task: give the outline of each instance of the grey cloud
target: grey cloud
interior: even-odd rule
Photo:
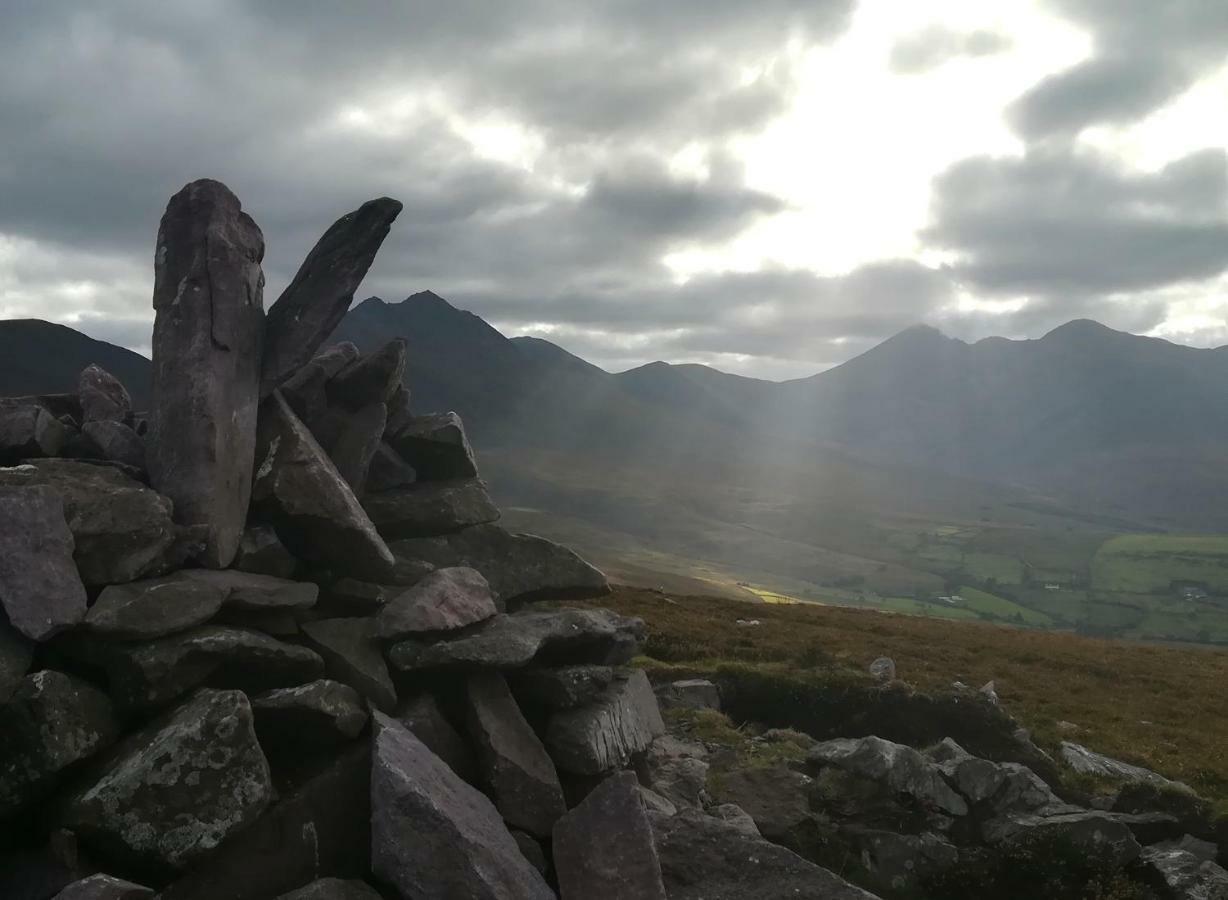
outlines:
[[[916,74],[926,72],[952,60],[963,57],[982,57],[1002,52],[1013,46],[1009,36],[993,31],[984,29],[962,32],[935,25],[903,38],[893,46],[889,60],[892,70],[904,74]]]

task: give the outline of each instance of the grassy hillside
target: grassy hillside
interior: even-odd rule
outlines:
[[[885,654],[895,660],[899,677],[923,690],[945,689],[955,680],[976,687],[992,679],[1005,707],[1027,727],[1041,746],[1051,750],[1064,738],[1186,782],[1219,804],[1228,804],[1228,717],[1223,710],[1222,691],[1228,680],[1228,652],[1147,645],[1050,632],[804,604],[751,604],[729,599],[662,594],[642,589],[621,588],[596,603],[645,618],[650,628],[646,665],[683,671],[714,672],[721,666],[744,665],[804,687],[863,676],[870,661]],[[754,618],[759,625],[737,624]]]

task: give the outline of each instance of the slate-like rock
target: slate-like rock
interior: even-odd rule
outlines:
[[[82,369],[78,379],[78,394],[82,415],[81,424],[98,421],[126,422],[132,414],[132,405],[129,393],[122,383],[114,376],[96,364],[92,364]]]
[[[371,871],[405,897],[463,897],[472,900],[553,900],[554,895],[538,871],[525,858],[504,825],[495,807],[483,794],[464,782],[411,733],[390,718],[376,713],[371,788],[372,822]]]
[[[406,341],[402,338],[397,338],[388,342],[378,350],[366,355],[347,366],[328,382],[326,391],[330,401],[353,413],[373,403],[384,405],[388,403],[401,382],[406,360]]]
[[[65,520],[63,503],[59,494],[47,486],[0,487],[0,602],[12,627],[30,640],[43,641],[79,622],[86,613],[86,593],[73,559],[74,539]]]
[[[118,462],[137,470],[145,471],[147,458],[145,443],[132,428],[120,422],[104,420],[85,423],[81,430],[82,437],[87,443],[101,458]]]
[[[376,493],[406,486],[415,483],[417,479],[416,471],[386,442],[381,441],[372,456],[368,467],[365,488],[367,492]]]
[[[1060,749],[1062,759],[1075,773],[1123,781],[1147,783],[1158,787],[1189,791],[1188,786],[1166,778],[1149,769],[1124,762],[1095,752],[1081,745],[1067,741],[1062,741]]]
[[[69,436],[69,432],[63,423],[43,407],[35,404],[0,409],[0,466],[11,466],[24,459],[57,456],[61,453]]]
[[[68,885],[55,896],[52,900],[150,900],[154,895],[154,891],[147,887],[129,881],[104,874],[96,874]]]
[[[9,815],[48,792],[60,772],[111,744],[119,736],[119,726],[107,696],[88,683],[56,671],[42,670],[24,678],[7,702],[0,706],[0,818]]]
[[[144,709],[162,705],[202,685],[255,691],[302,684],[320,678],[325,666],[319,655],[307,648],[286,643],[254,630],[208,624],[147,642],[103,643],[88,635],[67,635],[59,642],[65,654],[105,669],[113,698],[125,709]]]
[[[394,718],[413,733],[427,748],[444,762],[465,781],[476,784],[478,780],[478,763],[471,745],[452,725],[444,715],[434,697],[430,693],[422,692],[402,701],[397,707]]]
[[[363,878],[370,870],[370,790],[371,756],[369,742],[359,742],[342,752],[331,764],[288,792],[251,826],[232,836],[203,865],[197,866],[162,891],[159,900],[264,900],[292,890],[324,876]]]
[[[126,582],[163,570],[172,562],[179,533],[171,519],[172,502],[115,468],[77,460],[55,459],[9,469],[0,469],[0,485],[19,486],[39,484],[52,486],[63,499],[64,516],[74,539],[73,555],[82,581],[87,585],[96,586]]]
[[[322,878],[294,891],[282,895],[276,900],[381,900],[380,894],[364,882],[354,879]]]
[[[272,526],[262,525],[252,525],[245,530],[233,563],[233,568],[240,571],[283,578],[292,578],[298,567],[298,560],[285,548]]]
[[[411,417],[395,430],[389,429],[388,441],[405,460],[413,466],[421,481],[477,478],[477,466],[460,417],[454,411],[445,413]]]
[[[717,685],[706,679],[683,679],[659,685],[655,691],[662,709],[688,709],[692,710],[709,709],[720,711],[721,707],[720,691]]]
[[[641,669],[618,676],[594,703],[577,709],[558,711],[551,716],[546,731],[546,746],[559,769],[582,775],[593,775],[622,767],[635,754],[648,748],[654,739],[666,731],[659,709],[646,675]]]
[[[993,845],[1028,838],[1059,838],[1087,851],[1105,854],[1115,865],[1125,865],[1138,857],[1142,849],[1128,826],[1117,815],[1091,810],[1051,816],[1026,815],[1005,817],[985,823],[981,830],[986,843]]]
[[[304,420],[342,477],[357,497],[365,495],[370,465],[380,445],[386,419],[386,407],[377,401],[352,412],[338,408],[328,410],[315,420]]]
[[[240,691],[204,691],[126,739],[104,761],[91,785],[70,798],[63,822],[101,852],[161,870],[182,870],[211,853],[225,838],[255,821],[274,797],[267,762],[257,742],[248,700]]]
[[[0,613],[0,704],[4,704],[20,684],[30,668],[33,659],[34,643],[16,631],[8,622],[6,616]]]
[[[546,611],[536,610],[497,615],[485,621],[476,632],[452,639],[432,642],[406,640],[392,646],[389,657],[394,665],[405,670],[440,668],[519,668],[539,657],[558,663],[597,660],[606,664],[620,664],[632,658],[646,636],[646,628],[642,619],[625,617],[604,609],[560,609]]]
[[[391,711],[396,703],[396,692],[379,645],[375,639],[374,622],[368,618],[338,618],[305,623],[301,627],[306,638],[319,652],[324,659],[330,677],[352,687],[382,710]]]
[[[502,676],[496,673],[483,673],[470,676],[467,685],[469,731],[476,747],[484,781],[489,788],[496,806],[506,822],[539,837],[548,837],[554,824],[567,810],[557,772],[540,740],[523,716]]]
[[[210,621],[220,611],[228,593],[221,587],[175,574],[171,576],[110,586],[104,589],[86,615],[83,626],[88,632],[115,639],[152,639],[183,631]]]
[[[537,536],[510,533],[496,525],[487,524],[436,537],[403,539],[391,546],[399,561],[410,560],[427,563],[436,568],[451,566],[467,566],[477,569],[485,576],[499,599],[505,603],[520,602],[536,599],[560,599],[593,597],[609,593],[609,585],[604,575],[569,549]]]
[[[358,736],[366,725],[368,714],[360,696],[353,688],[335,681],[323,679],[303,685],[273,690],[252,696],[251,701],[257,732],[263,747],[275,746],[284,748],[323,747],[335,746]]]
[[[562,900],[667,900],[652,831],[634,774],[623,772],[612,776],[599,785],[575,808],[559,819],[553,830],[554,858]]]
[[[269,310],[263,356],[262,396],[266,396],[299,367],[311,359],[321,345],[335,330],[350,307],[353,297],[402,207],[399,201],[384,197],[366,202],[356,210],[341,217],[326,231],[306,257],[291,282]]]
[[[496,521],[500,514],[480,478],[449,481],[419,481],[413,484],[363,496],[363,507],[382,535],[391,538],[407,538],[443,534]]]
[[[613,679],[614,669],[608,665],[578,664],[551,668],[534,666],[515,672],[512,677],[512,686],[517,696],[528,703],[550,709],[568,709],[577,707],[596,700]]]
[[[277,392],[261,406],[258,465],[253,493],[254,504],[261,515],[276,528],[278,535],[295,556],[366,579],[377,580],[391,574],[394,558],[343,478],[305,426]]]
[[[173,500],[177,522],[208,526],[203,563],[218,568],[230,565],[245,525],[251,491],[264,326],[262,261],[265,246],[260,229],[225,185],[210,179],[188,183],[170,200],[160,223],[155,260],[151,438],[148,455],[151,485]]]
[[[876,900],[873,895],[848,883],[829,871],[804,859],[791,851],[767,841],[732,824],[694,810],[683,810],[671,817],[649,813],[666,893],[670,900],[869,900]]]
[[[313,606],[318,598],[319,589],[316,584],[309,582],[298,582],[272,576],[231,570],[222,571],[190,569],[178,573],[181,578],[207,584],[226,593],[225,603],[227,607],[257,612],[282,609],[304,609]]]
[[[912,797],[918,802],[955,816],[968,814],[967,802],[947,784],[938,765],[912,748],[873,736],[856,739],[835,739],[815,745],[807,754],[807,765],[816,769],[831,766],[852,774],[884,784],[894,792]]]
[[[385,640],[397,640],[425,632],[451,631],[489,619],[497,613],[494,597],[485,578],[475,570],[463,567],[451,567],[433,571],[416,585],[399,594],[382,608],[376,618],[377,636]]]

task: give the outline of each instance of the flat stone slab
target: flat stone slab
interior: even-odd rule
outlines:
[[[376,618],[377,635],[383,640],[398,640],[415,634],[455,630],[489,619],[498,612],[493,595],[485,578],[476,570],[464,567],[450,567],[432,572],[415,585],[399,594],[382,608]]]
[[[593,775],[620,768],[628,762],[632,755],[648,748],[666,730],[656,700],[646,675],[641,669],[618,675],[596,701],[584,707],[554,713],[548,723],[545,741],[548,750],[559,768],[576,774]]]
[[[84,630],[106,637],[118,639],[152,639],[183,631],[210,621],[220,610],[228,594],[219,586],[177,575],[110,586],[104,589],[86,615],[84,622]]]
[[[1118,815],[1092,810],[1082,810],[1078,812],[1052,816],[1023,815],[1005,817],[985,823],[982,828],[982,834],[987,844],[993,845],[1037,837],[1059,838],[1086,850],[1108,855],[1116,865],[1125,865],[1138,857],[1142,849],[1129,827]]]
[[[255,821],[274,798],[267,762],[256,739],[250,707],[242,691],[205,691],[126,739],[105,759],[91,785],[68,800],[63,823],[78,833],[86,843],[106,853],[165,871],[183,870],[216,849],[226,837]]]
[[[651,827],[634,773],[620,772],[603,781],[574,809],[558,820],[553,829],[553,853],[562,900],[620,900],[625,897],[646,900],[667,900]]]
[[[226,593],[225,605],[232,608],[256,612],[284,609],[304,609],[315,605],[319,592],[318,586],[309,582],[298,582],[272,576],[231,570],[221,571],[197,569],[188,569],[178,573],[179,577],[208,584]]]
[[[424,746],[413,734],[393,720],[376,713],[371,786],[372,824],[371,868],[376,877],[391,885],[404,897],[463,897],[472,900],[554,900],[555,896],[538,871],[524,857],[490,800],[465,782]]]
[[[391,711],[396,703],[396,691],[379,645],[376,640],[373,620],[366,618],[337,618],[305,623],[301,626],[304,636],[321,654],[331,678],[349,685],[383,711]]]
[[[86,593],[73,558],[74,540],[67,524],[60,494],[50,487],[38,485],[26,487],[0,487],[0,602],[12,627],[31,640],[43,641],[81,621],[86,612]]]
[[[490,497],[484,482],[475,478],[449,481],[422,481],[380,492],[369,493],[363,497],[363,507],[382,535],[390,539],[438,535],[496,521],[501,514]]]

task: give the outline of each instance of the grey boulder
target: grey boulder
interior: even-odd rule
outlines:
[[[1159,874],[1174,900],[1228,900],[1228,872],[1216,863],[1213,844],[1209,854],[1191,846],[1192,841],[1168,841],[1142,849],[1141,862]]]
[[[593,775],[622,767],[635,754],[647,749],[665,730],[657,702],[645,673],[641,669],[618,675],[607,689],[591,704],[580,708],[555,712],[550,718],[546,732],[546,746],[559,769],[581,775]]]
[[[396,640],[425,632],[449,631],[475,624],[493,617],[498,612],[488,581],[476,570],[464,567],[451,567],[433,571],[414,586],[404,591],[381,608],[376,618],[377,636],[385,640]]]
[[[423,691],[399,703],[394,716],[398,722],[411,731],[427,748],[444,762],[465,781],[474,784],[478,783],[478,766],[475,754],[468,740],[464,738],[444,715],[433,695]]]
[[[500,514],[480,478],[449,481],[420,481],[413,484],[376,493],[369,493],[363,499],[363,507],[382,535],[391,538],[405,538],[438,535],[496,521]]]
[[[721,707],[720,691],[717,685],[706,679],[683,679],[659,685],[655,690],[662,709],[688,709],[693,710],[710,709],[719,711]]]
[[[78,395],[81,408],[83,424],[98,421],[126,422],[132,414],[131,398],[128,391],[118,379],[96,364],[91,364],[82,370],[78,378]]]
[[[524,857],[490,800],[463,781],[412,734],[393,720],[376,713],[371,785],[372,827],[371,865],[373,873],[406,897],[464,897],[473,900],[553,900],[554,895],[538,871]]]
[[[86,614],[86,593],[73,558],[74,540],[67,523],[61,496],[47,486],[0,487],[0,576],[0,602],[12,627],[30,640],[43,641],[79,622]]]
[[[1095,752],[1081,745],[1064,740],[1060,747],[1061,758],[1072,770],[1079,774],[1130,782],[1140,782],[1163,788],[1190,791],[1188,786],[1164,777],[1149,769],[1121,761]]]
[[[1077,812],[1048,816],[1031,815],[1009,816],[987,822],[982,826],[982,834],[987,844],[994,845],[1035,838],[1058,838],[1086,851],[1105,855],[1114,864],[1120,866],[1131,862],[1140,855],[1141,849],[1128,824],[1113,814],[1090,810],[1082,810]]]
[[[388,441],[414,469],[422,480],[446,480],[478,477],[477,466],[460,417],[454,412],[411,417],[394,430],[389,430]]]

